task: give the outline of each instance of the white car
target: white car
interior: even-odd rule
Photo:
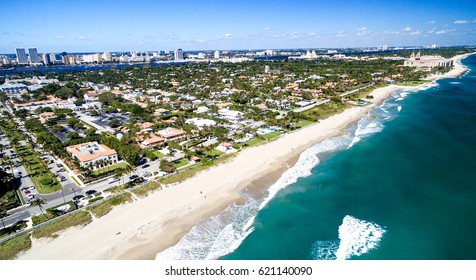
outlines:
[[[30,194],[26,197],[30,200],[31,200],[35,198],[35,196],[31,194]]]
[[[31,187],[30,185],[28,189],[30,190],[34,190],[35,188],[35,186],[31,185]]]
[[[120,180],[117,178],[118,179],[114,178],[110,178],[109,180],[108,178],[108,183],[111,184]]]

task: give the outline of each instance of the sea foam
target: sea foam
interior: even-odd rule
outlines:
[[[349,259],[354,256],[359,256],[369,252],[369,251],[378,247],[385,230],[378,224],[363,220],[348,215],[343,218],[342,224],[338,227],[339,240],[329,241],[325,241],[319,240],[314,243],[311,249],[310,258],[318,260],[344,260]]]

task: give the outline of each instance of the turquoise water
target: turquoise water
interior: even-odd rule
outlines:
[[[476,134],[476,72],[471,71],[461,78],[439,80],[436,86],[423,90],[398,92],[349,130],[347,135],[327,140],[304,152],[296,165],[285,173],[271,188],[265,199],[247,198],[247,204],[230,206],[226,211],[199,224],[175,246],[159,254],[156,258],[195,259],[365,259],[445,260],[476,259]],[[476,68],[476,55],[462,60],[471,69]]]

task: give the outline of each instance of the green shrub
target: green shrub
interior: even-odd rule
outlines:
[[[43,178],[39,178],[41,179],[39,180],[42,185],[44,186],[48,186],[52,184],[53,183],[53,179],[46,177],[41,177]]]

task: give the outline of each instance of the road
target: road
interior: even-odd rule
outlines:
[[[62,161],[51,154],[45,153],[39,143],[35,150],[41,153],[40,159],[46,163],[48,168],[61,184],[62,188],[54,193],[46,194],[41,194],[34,188],[29,187],[34,185],[26,170],[19,160],[11,147],[7,137],[3,136],[0,139],[0,143],[5,147],[4,154],[12,157],[17,166],[13,169],[20,175],[17,181],[18,194],[23,197],[25,202],[37,198],[41,198],[45,200],[46,204],[42,206],[45,209],[58,206],[72,200],[75,195],[82,195],[86,196],[86,192],[90,190],[95,190],[101,192],[111,187],[130,182],[129,177],[133,175],[148,178],[155,172],[159,171],[160,161],[147,162],[147,166],[142,165],[132,172],[113,182],[108,181],[113,175],[98,181],[87,184],[82,184],[78,185],[71,177],[75,175]],[[7,211],[8,216],[3,220],[6,226],[12,225],[19,221],[41,213],[39,206],[29,206],[25,204],[17,208]],[[14,116],[13,120],[17,125],[18,128],[22,133],[36,141],[35,137],[26,130],[22,121]],[[18,144],[24,145],[29,144],[23,141]],[[34,198],[28,197],[33,194]],[[11,112],[10,108],[6,109]]]

